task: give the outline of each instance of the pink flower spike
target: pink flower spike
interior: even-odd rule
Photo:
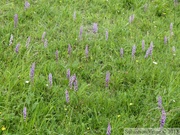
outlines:
[[[88,51],[88,46],[87,44],[85,50],[86,58],[88,58],[89,50]]]
[[[70,56],[72,49],[72,48],[70,44],[68,46],[68,53]]]
[[[80,28],[79,36],[80,40],[82,39],[83,27],[82,25]]]
[[[98,29],[98,27],[97,23],[93,23],[93,32],[96,33],[97,33]]]
[[[109,122],[108,125],[106,135],[110,135],[111,133],[111,126]]]
[[[65,92],[66,102],[69,103],[69,93],[67,89]]]
[[[50,86],[51,87],[53,83],[52,76],[51,72],[48,77],[49,82]]]
[[[41,42],[44,42],[46,34],[46,32],[43,32],[41,40],[43,41]]]
[[[27,1],[25,1],[25,6],[24,4],[25,10],[29,8],[30,7],[30,3]]]
[[[17,54],[19,51],[20,43],[19,45],[19,42],[16,46],[15,51]]]
[[[16,13],[14,16],[14,26],[16,29],[18,22],[18,15]]]
[[[108,38],[108,30],[106,30],[106,35],[105,33],[106,40],[107,42]]]
[[[26,120],[27,114],[27,108],[25,106],[23,109],[23,114],[24,120]]]
[[[109,85],[110,77],[110,72],[108,70],[106,73],[106,80],[105,78],[106,83],[106,87],[110,86]]]
[[[67,69],[67,79],[70,79],[70,69]]]

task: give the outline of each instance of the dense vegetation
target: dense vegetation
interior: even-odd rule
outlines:
[[[166,116],[164,128],[180,128],[180,49],[180,7],[177,1],[169,0],[96,0],[29,0],[25,6],[25,1],[19,0],[14,1],[10,0],[0,0],[0,60],[0,118],[1,134],[8,135],[47,135],[103,135],[107,133],[108,122],[111,127],[111,135],[118,135],[123,134],[124,128],[159,128],[162,117],[162,113],[158,106],[158,99],[162,98],[162,106]]]

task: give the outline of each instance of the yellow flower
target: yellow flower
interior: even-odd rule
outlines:
[[[128,104],[131,106],[134,104],[132,103]]]
[[[1,130],[4,131],[6,130],[5,126],[2,126]]]
[[[120,115],[117,115],[118,118],[120,118]]]

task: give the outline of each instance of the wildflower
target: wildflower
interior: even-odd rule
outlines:
[[[107,42],[108,38],[108,30],[106,30],[106,35],[105,33],[106,39]]]
[[[117,115],[117,116],[119,119],[121,115]]]
[[[58,50],[57,49],[55,53],[56,59],[57,62],[59,58],[58,54],[59,54]]]
[[[153,64],[157,65],[157,62],[153,61]]]
[[[149,47],[146,52],[145,57],[146,59],[150,54],[151,48]]]
[[[69,80],[69,86],[71,90],[72,88],[72,87],[74,83],[74,82],[76,79],[76,75],[75,74],[71,76]]]
[[[134,104],[132,103],[128,104],[131,106]]]
[[[162,100],[161,96],[158,96],[158,105],[159,109],[162,109]]]
[[[24,82],[28,84],[29,82],[30,81],[26,81]]]
[[[120,56],[123,57],[124,51],[122,47],[120,50]]]
[[[43,32],[42,36],[41,40],[42,38],[42,42],[44,42],[46,34],[46,32]]]
[[[1,130],[4,131],[6,130],[5,126],[2,126]]]
[[[147,49],[145,57],[146,58],[150,55],[152,55],[153,49],[153,42],[151,40],[150,47]]]
[[[168,39],[165,35],[164,40],[164,44],[167,44],[168,40]]]
[[[16,46],[15,51],[17,54],[19,51],[20,43],[19,45],[19,42]]]
[[[66,102],[69,103],[69,94],[67,89],[65,92]]]
[[[29,36],[26,42],[26,48],[28,48],[29,44],[31,39],[30,36]]]
[[[142,40],[142,51],[145,51],[145,40]]]
[[[98,27],[97,23],[93,23],[93,32],[96,33],[97,33],[98,29]]]
[[[153,47],[153,42],[151,41],[149,49],[149,55],[151,55],[152,57]]]
[[[80,27],[79,38],[82,39],[83,27],[83,26]]]
[[[23,114],[24,120],[26,120],[27,112],[27,108],[25,106],[23,109]]]
[[[173,23],[170,23],[170,32],[174,31],[173,30]]]
[[[74,11],[73,18],[74,22],[76,19],[76,11]]]
[[[68,46],[68,54],[70,55],[71,54],[71,50],[72,50],[70,43]]]
[[[129,23],[132,23],[134,20],[134,14],[130,16],[129,19]]]
[[[110,79],[110,72],[108,70],[106,73],[106,80],[105,78],[106,83],[106,87],[108,87]]]
[[[132,18],[133,21],[135,17],[135,16],[133,13]]]
[[[67,78],[70,79],[70,69],[68,69],[67,72]]]
[[[85,52],[86,58],[88,58],[88,53],[89,53],[88,49],[88,45],[86,45]]]
[[[136,47],[135,44],[132,48],[132,56],[134,59],[136,51]]]
[[[108,125],[106,135],[110,135],[111,133],[111,126],[109,122]]]
[[[160,125],[161,130],[164,126],[166,119],[166,113],[164,109],[162,109],[161,117],[160,124]]]
[[[9,46],[12,45],[13,40],[13,36],[12,33],[9,41]]]
[[[34,78],[35,66],[35,62],[34,62],[31,67],[30,72],[30,76],[32,82]]]
[[[48,77],[49,83],[51,87],[53,82],[52,78],[52,74],[50,73]]]
[[[16,29],[18,22],[18,15],[16,13],[14,16],[14,26]]]
[[[24,6],[25,10],[29,8],[30,7],[30,3],[27,1],[25,1],[25,5]]]
[[[48,40],[46,38],[44,42],[44,47],[46,48],[48,44]]]
[[[74,81],[74,90],[77,91],[78,89],[78,84],[77,77]]]

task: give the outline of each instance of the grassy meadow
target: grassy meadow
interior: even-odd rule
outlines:
[[[162,107],[166,114],[164,128],[180,128],[180,17],[180,3],[176,0],[142,0],[84,0],[80,1],[76,0],[28,0],[25,7],[25,0],[0,0],[0,85],[0,134],[5,135],[111,135],[122,135],[125,128],[159,128],[162,117],[162,113],[158,106],[158,100],[161,96],[162,102]],[[107,129],[109,124],[111,128]]]

